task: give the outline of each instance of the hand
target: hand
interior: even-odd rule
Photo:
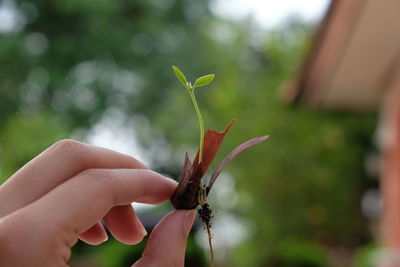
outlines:
[[[22,266],[66,266],[71,254],[70,248],[80,239],[89,244],[97,245],[107,240],[107,233],[98,221],[103,220],[114,237],[125,244],[135,244],[141,241],[146,234],[144,227],[136,215],[130,203],[135,202],[157,204],[168,200],[176,188],[176,182],[149,170],[140,162],[132,157],[102,148],[91,146],[71,140],[63,140],[50,147],[24,166],[0,187],[0,265],[17,267]],[[183,266],[187,237],[195,217],[195,211],[180,210],[171,212],[161,220],[153,230],[141,259],[132,266]]]

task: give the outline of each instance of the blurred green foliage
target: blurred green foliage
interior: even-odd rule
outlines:
[[[285,105],[277,96],[277,90],[287,78],[294,76],[308,48],[312,34],[310,26],[295,18],[273,31],[261,31],[249,20],[229,22],[214,16],[209,7],[209,1],[191,1],[175,0],[122,1],[36,0],[14,2],[21,18],[19,30],[0,34],[0,102],[0,178],[2,182],[25,163],[57,140],[71,136],[83,140],[90,129],[110,110],[118,110],[124,114],[122,119],[133,123],[141,145],[145,148],[154,168],[175,177],[179,174],[184,151],[194,152],[198,137],[196,119],[188,96],[176,81],[170,66],[175,64],[185,70],[189,79],[209,73],[216,73],[215,82],[206,88],[198,88],[198,98],[207,128],[222,130],[232,118],[237,118],[236,124],[225,140],[218,157],[220,158],[241,142],[258,135],[271,134],[268,141],[235,159],[227,170],[233,176],[240,199],[232,212],[251,221],[250,237],[229,251],[224,259],[226,266],[329,266],[337,261],[332,252],[339,248],[351,251],[370,240],[367,223],[360,211],[360,197],[369,184],[363,164],[365,154],[372,149],[371,137],[376,121],[375,115],[317,111],[304,107]],[[80,245],[75,257],[90,257],[106,266],[126,266],[134,256],[132,248],[110,241],[96,251]],[[188,252],[194,257],[203,257],[192,239]],[[172,147],[170,154],[161,153],[166,147]]]

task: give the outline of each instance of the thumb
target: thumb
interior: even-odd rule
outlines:
[[[146,247],[140,260],[135,263],[132,267],[151,266],[184,266],[184,262],[186,246],[186,242],[191,228],[195,219],[196,210],[175,210],[166,215],[154,228],[148,240]]]

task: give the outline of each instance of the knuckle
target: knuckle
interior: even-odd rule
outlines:
[[[112,176],[110,172],[113,170],[106,169],[102,169],[90,168],[92,169],[87,169],[82,172],[82,174],[90,179],[93,179],[93,181],[101,186],[103,185],[105,186],[109,185],[110,182],[111,184]]]
[[[87,169],[80,174],[86,178],[84,179],[88,179],[88,183],[95,191],[104,196],[109,195],[110,195],[110,192],[114,192],[115,181],[114,176],[112,173],[113,171],[109,169]]]
[[[54,150],[66,152],[70,152],[81,151],[85,149],[86,145],[80,142],[76,141],[72,139],[62,139],[54,144],[52,147]]]
[[[70,139],[62,139],[54,144],[50,149],[51,150],[62,155],[64,157],[68,157],[77,162],[80,162],[85,159],[85,155],[88,148],[86,144]]]

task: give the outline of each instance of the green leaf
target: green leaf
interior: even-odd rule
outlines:
[[[173,65],[172,64],[172,68],[176,76],[181,83],[187,88],[188,84],[187,80],[185,76],[180,70],[179,68]]]
[[[209,75],[202,76],[197,79],[194,84],[194,87],[198,87],[206,85],[210,83],[214,80],[215,76],[214,74],[207,74]]]

